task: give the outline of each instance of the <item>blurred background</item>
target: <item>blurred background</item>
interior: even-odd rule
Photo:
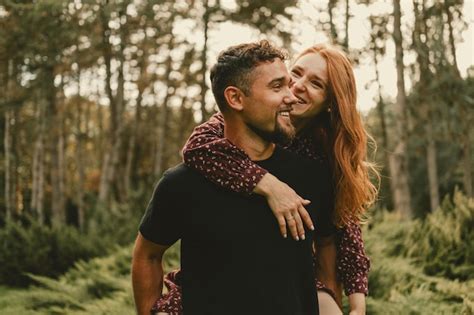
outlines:
[[[183,145],[195,126],[210,117],[217,110],[209,86],[208,73],[219,51],[230,45],[266,38],[283,47],[293,56],[313,43],[328,42],[337,44],[347,52],[353,62],[358,86],[358,106],[367,128],[378,144],[377,153],[369,157],[379,165],[382,175],[380,198],[370,212],[364,231],[367,252],[372,261],[367,314],[474,314],[474,202],[473,198],[474,48],[474,0],[278,0],[272,1],[186,0],[0,0],[0,157],[0,314],[134,314],[129,271],[132,245],[138,225],[154,186],[164,170],[179,163]],[[179,266],[179,243],[166,256],[166,270]]]

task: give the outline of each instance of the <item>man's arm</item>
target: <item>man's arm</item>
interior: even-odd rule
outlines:
[[[152,307],[154,303],[161,295],[163,284],[163,277],[162,258],[164,253],[169,246],[165,246],[153,243],[147,240],[139,233],[135,243],[132,262],[132,281],[134,297],[136,308],[139,315],[149,315]]]

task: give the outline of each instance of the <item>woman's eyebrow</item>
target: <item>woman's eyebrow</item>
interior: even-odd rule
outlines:
[[[291,70],[291,71],[296,70],[301,71],[302,68],[299,66],[293,66]]]

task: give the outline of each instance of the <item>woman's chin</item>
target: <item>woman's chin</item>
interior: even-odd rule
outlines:
[[[297,110],[293,109],[290,114],[290,115],[292,122],[297,121],[300,119],[305,117],[306,110],[302,109]]]

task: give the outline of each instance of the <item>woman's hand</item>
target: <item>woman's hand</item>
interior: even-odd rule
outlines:
[[[305,239],[305,232],[303,223],[312,230],[314,230],[314,225],[307,211],[304,207],[312,202],[302,198],[289,186],[268,172],[260,181],[255,188],[254,192],[265,197],[279,224],[280,230],[283,237],[287,238],[287,225],[294,240]]]
[[[362,293],[355,293],[350,295],[349,296],[350,311],[349,315],[365,315],[366,313],[366,308],[365,295]]]

